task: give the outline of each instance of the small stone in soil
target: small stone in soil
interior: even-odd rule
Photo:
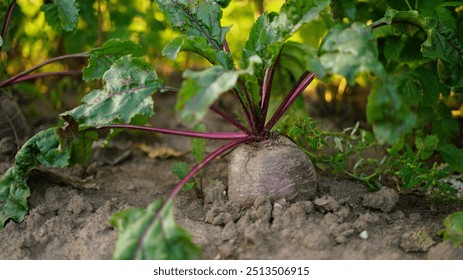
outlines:
[[[368,231],[364,230],[365,231],[362,231],[359,235],[360,238],[365,240],[368,239],[369,235]]]

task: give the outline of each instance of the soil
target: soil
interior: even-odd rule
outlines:
[[[299,196],[289,202],[284,199],[273,201],[259,196],[250,208],[242,208],[227,199],[227,168],[229,157],[223,156],[207,166],[202,179],[203,195],[199,196],[194,190],[180,192],[175,201],[175,216],[178,223],[189,231],[195,242],[203,248],[203,259],[463,259],[463,249],[442,241],[438,233],[443,227],[443,219],[448,215],[463,208],[458,204],[430,202],[424,193],[417,191],[404,193],[388,187],[372,194],[366,186],[354,181],[326,175],[318,175],[318,188],[315,199]],[[122,135],[107,148],[102,148],[102,141],[95,144],[93,156],[89,164],[68,169],[50,169],[38,168],[31,173],[29,184],[31,188],[30,211],[23,223],[9,222],[0,233],[0,259],[110,259],[118,233],[109,225],[109,218],[115,211],[131,207],[145,207],[158,197],[166,197],[178,180],[171,173],[171,165],[180,161],[194,162],[189,150],[189,140],[184,138],[136,133]],[[180,129],[178,122],[171,119],[172,113],[167,108],[172,108],[172,99],[166,98],[158,108],[155,125]],[[0,161],[0,175],[12,164],[12,155],[4,144]],[[207,124],[209,131],[232,130],[219,119],[212,117]],[[208,152],[220,145],[219,141],[209,143]]]

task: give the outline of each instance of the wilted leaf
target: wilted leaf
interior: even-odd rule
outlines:
[[[153,147],[149,146],[144,143],[138,145],[139,149],[148,155],[149,158],[153,159],[157,159],[157,158],[161,159],[174,158],[182,157],[184,154],[183,152],[177,151],[169,147]]]
[[[80,133],[73,133],[70,137],[72,139],[67,146],[62,146],[59,141],[59,137],[55,132],[57,128],[50,128],[40,132],[27,141],[18,152],[15,159],[15,165],[9,169],[0,181],[0,230],[9,218],[21,223],[28,211],[27,199],[30,194],[29,186],[26,184],[30,171],[39,164],[48,167],[60,167],[69,166],[79,162],[90,155],[91,143],[98,137],[94,131],[84,131]],[[85,140],[88,144],[82,145]]]
[[[175,224],[171,202],[169,201],[164,205],[161,200],[157,200],[145,209],[138,208],[125,210],[115,213],[111,218],[111,224],[120,231],[113,257],[115,259],[160,259],[164,260],[185,259],[199,259],[200,250],[192,241],[190,236],[186,230]]]
[[[89,65],[83,69],[83,78],[85,81],[98,79],[102,78],[103,74],[109,69],[114,62],[120,58],[125,55],[131,55],[135,57],[139,57],[143,55],[143,51],[141,46],[131,41],[123,41],[119,39],[111,39],[104,44],[101,48],[97,48],[90,51]]]
[[[22,177],[16,175],[16,167],[11,167],[1,179],[0,182],[0,229],[4,229],[3,228],[7,220],[11,219],[17,222],[22,222],[24,218],[28,211],[28,205],[27,200],[30,195],[30,191],[29,187],[25,184]]]

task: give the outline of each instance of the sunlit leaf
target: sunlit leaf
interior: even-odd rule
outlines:
[[[114,62],[110,69],[102,76],[105,83],[104,89],[100,90],[94,90],[87,95],[83,100],[83,104],[70,111],[63,113],[62,116],[64,117],[69,115],[81,125],[86,125],[95,126],[99,124],[120,123],[134,123],[141,124],[146,122],[153,114],[153,101],[151,94],[163,87],[163,83],[151,65],[142,59],[138,58],[132,58],[129,54]]]
[[[223,27],[219,24],[222,17],[222,11],[217,1],[209,0],[154,0],[159,6],[170,25],[176,30],[178,30],[184,33],[188,36],[203,37],[207,40],[212,47],[221,51],[225,37],[230,27]]]
[[[179,52],[184,51],[188,51],[196,53],[207,59],[211,64],[215,65],[219,65],[223,66],[226,70],[233,70],[234,64],[231,55],[227,52],[213,48],[208,42],[206,38],[202,37],[186,36],[179,36],[168,43],[164,48],[162,54],[173,60],[177,58]]]
[[[93,49],[89,54],[90,55],[89,64],[83,71],[83,78],[85,81],[97,79],[101,79],[103,75],[111,66],[114,62],[120,58],[125,55],[131,55],[135,57],[139,57],[143,55],[143,50],[140,46],[131,41],[123,41],[119,39],[112,39],[108,41],[100,48]]]
[[[308,70],[316,73],[321,77],[325,76],[324,70],[320,63],[318,55],[318,50],[308,45],[291,41],[286,42],[282,51],[278,65],[274,83],[273,84],[274,92],[276,95],[283,94],[292,87],[303,73]]]
[[[183,84],[180,90],[176,108],[180,111],[180,115],[185,122],[197,122],[203,119],[210,106],[224,93],[233,88],[237,81],[239,76],[252,73],[254,64],[260,63],[260,59],[257,57],[252,57],[250,66],[246,69],[240,70],[227,70],[221,66],[214,66],[202,71],[197,72],[189,70],[185,71],[183,75],[186,79]]]
[[[163,204],[161,200],[157,200],[145,209],[138,208],[121,211],[114,214],[111,218],[111,223],[115,228],[119,230],[119,235],[113,255],[113,259],[157,259],[166,260],[189,259],[195,259],[199,258],[200,250],[192,241],[190,235],[182,228],[175,223],[173,213],[171,202]]]
[[[257,19],[252,28],[250,34],[243,51],[243,59],[242,63],[243,69],[247,67],[249,57],[257,55],[263,60],[263,64],[256,66],[255,74],[259,84],[261,84],[265,69],[272,65],[275,61],[285,41],[290,38],[293,34],[299,30],[302,25],[318,19],[322,10],[326,9],[330,1],[318,1],[296,0],[291,0],[284,3],[280,10],[280,14],[274,13],[264,13]]]

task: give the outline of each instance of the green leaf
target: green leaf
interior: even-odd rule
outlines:
[[[446,144],[439,147],[438,150],[439,153],[445,162],[453,169],[460,173],[463,173],[463,151],[451,144]]]
[[[181,180],[182,179],[189,173],[189,165],[185,162],[180,162],[173,164],[171,168],[172,173],[179,179]]]
[[[55,132],[59,137],[59,144],[61,149],[65,149],[69,151],[70,155],[70,164],[63,164],[62,166],[72,165],[78,163],[86,163],[90,159],[92,147],[93,142],[98,139],[98,135],[95,131],[91,130],[85,130],[79,129],[79,124],[73,119],[69,116],[62,116],[65,121],[65,126],[56,129]],[[56,165],[56,156],[46,160],[49,166],[53,166]],[[45,148],[41,150],[41,154],[45,154],[49,147],[45,146],[47,143],[43,143]],[[41,160],[42,164],[46,165],[44,160]]]
[[[412,35],[421,30],[425,32],[427,37],[421,46],[421,52],[424,57],[436,59],[438,62],[438,72],[441,80],[450,86],[463,86],[463,45],[457,37],[454,31],[441,21],[439,17],[424,17],[416,11],[399,11],[392,9],[388,9],[384,17],[375,23],[382,22],[392,24],[392,28],[399,33],[404,32]]]
[[[449,29],[439,21],[433,18],[426,18],[424,27],[426,31],[428,36],[426,41],[422,45],[422,52],[425,57],[436,58],[440,58],[452,64],[455,64],[455,62],[460,65],[463,63],[463,54],[462,45],[455,35],[453,31]]]
[[[293,34],[299,30],[302,25],[316,20],[320,17],[320,13],[326,9],[330,1],[292,0],[285,2],[281,8],[279,14],[273,13],[264,13],[257,19],[252,28],[248,39],[243,50],[242,68],[248,68],[248,59],[252,56],[258,55],[263,60],[263,64],[255,66],[255,74],[257,77],[258,84],[262,84],[265,69],[273,65],[285,41],[290,38]]]
[[[222,8],[226,8],[229,4],[232,1],[230,0],[213,0]]]
[[[214,49],[208,42],[206,38],[202,37],[186,36],[179,36],[168,43],[163,49],[162,54],[166,56],[170,59],[174,60],[177,58],[179,51],[188,51],[196,53],[207,59],[211,64],[215,65],[219,65],[223,66],[226,70],[232,70],[234,66],[233,60],[230,53],[223,51]]]
[[[83,78],[85,81],[98,79],[102,78],[103,74],[110,68],[113,63],[121,57],[129,54],[135,57],[139,57],[143,55],[143,51],[141,46],[131,41],[123,41],[119,39],[111,39],[104,44],[101,48],[97,48],[90,51],[89,65],[83,69]]]
[[[386,74],[382,65],[378,58],[378,54],[375,37],[369,27],[359,23],[355,23],[347,28],[343,26],[337,26],[333,27],[325,38],[320,48],[320,62],[327,72],[331,74],[339,74],[344,76],[352,86],[355,82],[356,77],[361,73],[372,73],[384,79]]]
[[[400,93],[399,89],[403,82],[400,77],[398,78],[390,77],[383,81],[378,79],[368,99],[366,114],[368,122],[372,124],[375,137],[379,143],[397,144],[403,141],[412,131],[416,122],[416,115],[411,108],[411,103],[402,95]]]
[[[119,230],[119,235],[114,252],[113,259],[156,259],[167,260],[190,259],[198,259],[200,254],[200,248],[193,243],[188,232],[176,224],[174,220],[172,205],[169,200],[165,205],[161,200],[157,200],[145,209],[138,208],[121,211],[114,214],[111,218],[110,222],[115,228]]]
[[[0,47],[3,46],[3,39],[1,35],[0,38]]]
[[[20,176],[17,176],[15,167],[10,167],[0,181],[0,229],[2,229],[7,221],[11,219],[17,222],[22,222],[24,219],[28,211],[28,205],[27,200],[30,195],[30,189],[24,182]]]
[[[142,59],[125,56],[115,62],[103,76],[105,84],[104,90],[94,90],[84,98],[82,105],[61,115],[66,124],[61,128],[50,128],[37,134],[24,144],[16,156],[16,163],[0,181],[0,222],[2,227],[9,218],[19,222],[22,221],[27,213],[27,198],[29,194],[29,188],[26,183],[30,170],[39,164],[49,167],[63,167],[88,161],[91,151],[92,144],[98,137],[97,133],[88,127],[104,124],[121,122],[128,123],[144,123],[153,113],[153,101],[150,95],[155,91],[162,88],[163,84],[151,66]]]
[[[214,66],[199,72],[188,70],[183,73],[183,77],[186,78],[179,93],[179,97],[175,108],[180,111],[180,115],[183,120],[187,122],[197,122],[203,119],[210,105],[211,105],[218,99],[220,95],[232,89],[235,85],[239,76],[252,73],[253,65],[260,62],[259,57],[252,57],[250,65],[247,69],[232,71],[227,70],[220,66]]]
[[[171,168],[172,173],[180,180],[187,176],[187,175],[190,171],[189,165],[187,163],[183,162],[179,162],[172,165]],[[182,188],[182,190],[188,190],[193,188],[196,186],[196,182],[194,180],[190,180],[189,182],[185,184]]]
[[[88,158],[91,150],[91,142],[97,139],[97,134],[93,131],[84,131],[79,134],[75,133],[67,140],[71,140],[65,145],[60,145],[59,136],[55,133],[57,128],[50,128],[40,132],[27,141],[18,152],[15,159],[15,165],[9,169],[0,181],[0,230],[8,219],[12,219],[17,222],[21,222],[24,218],[28,210],[27,199],[30,194],[29,186],[26,184],[30,171],[39,164],[48,167],[62,167],[74,164]],[[86,145],[81,144],[85,141],[89,141]]]
[[[230,28],[228,27],[223,28],[220,24],[220,20],[222,17],[222,11],[217,1],[209,0],[155,0],[167,20],[173,29],[183,32],[188,36],[200,37],[204,37],[213,48],[217,50],[222,50],[226,34]]]
[[[76,0],[54,0],[55,5],[56,4],[61,22],[61,25],[64,30],[69,31],[75,30],[77,27],[79,12],[77,5],[75,1]]]
[[[443,239],[451,241],[454,246],[459,246],[463,245],[463,212],[459,211],[452,214],[446,217],[444,221],[445,231],[444,229]]]
[[[341,20],[345,17],[352,21],[355,19],[357,11],[356,5],[353,0],[333,0],[331,3],[331,10],[333,14],[334,18]]]
[[[57,28],[61,28],[66,31],[74,31],[77,27],[79,14],[79,10],[77,4],[74,0],[53,0],[52,3],[45,4],[42,8],[45,13],[45,17],[47,21],[52,27]]]
[[[453,139],[457,137],[460,133],[459,124],[457,120],[449,116],[439,116],[440,112],[439,111],[436,119],[436,111],[432,111],[432,117],[433,115],[432,123],[433,127],[432,132],[433,134],[437,135],[442,143],[449,143]],[[445,105],[441,105],[446,107],[446,110],[451,111]]]
[[[291,41],[287,41],[281,53],[276,74],[275,81],[273,84],[273,92],[276,94],[287,92],[296,82],[305,71],[309,70],[317,73],[319,77],[323,77],[325,75],[324,70],[318,58],[318,50],[308,45]]]
[[[195,158],[197,163],[199,163],[204,159],[204,155],[206,147],[206,139],[198,138],[193,138],[191,139],[192,153]],[[193,129],[193,130],[197,132],[206,132],[206,126],[201,123],[197,123]]]
[[[151,94],[163,87],[163,83],[151,65],[142,59],[138,58],[132,58],[129,54],[114,62],[110,69],[103,76],[103,80],[105,85],[103,90],[94,90],[84,97],[83,104],[70,111],[61,114],[62,117],[70,116],[81,125],[97,126],[101,124],[120,123],[144,124],[153,114],[153,101]]]
[[[418,150],[418,154],[421,160],[425,160],[429,158],[436,150],[438,146],[439,142],[439,138],[435,135],[427,135],[424,139],[418,135],[415,141],[415,144]]]

